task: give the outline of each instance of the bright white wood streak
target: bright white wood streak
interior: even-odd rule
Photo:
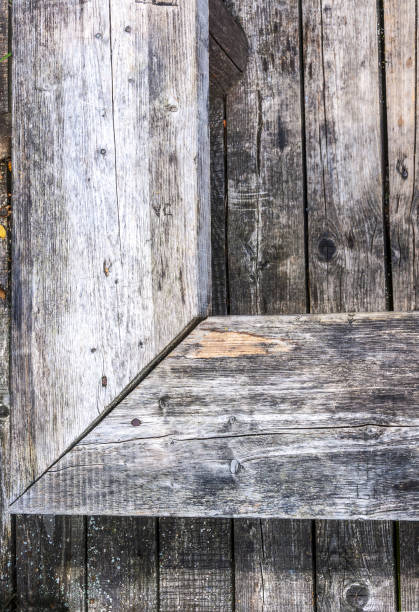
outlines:
[[[166,346],[196,318],[207,315],[209,288],[209,157],[207,107],[208,84],[208,0],[184,0],[178,3],[156,4],[126,0],[56,1],[35,2],[22,0],[14,5],[13,97],[14,103],[14,187],[12,389],[13,397],[12,448],[13,498],[41,474]]]
[[[117,407],[100,424],[58,462],[11,507],[14,512],[84,513],[196,516],[244,516],[312,518],[415,518],[419,508],[418,467],[419,418],[416,410],[419,400],[419,313],[381,313],[377,314],[210,318],[202,323]]]

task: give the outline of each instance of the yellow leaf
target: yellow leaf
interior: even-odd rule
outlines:
[[[0,237],[1,239],[5,239],[7,235],[7,233],[5,227],[2,225],[0,225]]]

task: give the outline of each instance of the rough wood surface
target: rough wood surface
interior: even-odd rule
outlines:
[[[300,96],[298,10],[297,3],[279,3],[275,0],[267,0],[262,3],[246,0],[238,2],[230,2],[241,22],[249,41],[249,61],[245,76],[227,99],[228,161],[228,230],[230,301],[232,314],[271,314],[305,312],[305,301],[303,171]]]
[[[395,557],[392,538],[392,525],[388,522],[365,522],[322,521],[317,523],[316,573],[317,579],[317,608],[323,612],[351,612],[355,610],[370,610],[376,612],[388,612],[397,609],[396,604],[394,583],[395,567]]]
[[[97,516],[88,518],[87,527],[87,602],[89,612],[105,612],[139,610],[143,612],[155,612],[158,608],[158,557],[155,519],[102,517]]]
[[[241,27],[233,18],[222,0],[209,0],[209,70],[211,86],[216,89],[221,93],[225,93],[242,78],[246,67],[248,56],[248,46],[246,37]]]
[[[406,612],[419,610],[419,530],[417,522],[401,522],[399,529],[399,538],[400,586],[400,598],[401,610]]]
[[[304,176],[300,88],[301,70],[298,47],[300,41],[298,3],[272,2],[255,3],[230,0],[228,5],[245,29],[250,45],[250,55],[247,76],[228,96],[226,117],[228,188],[227,244],[228,266],[227,288],[231,314],[248,315],[306,312],[304,233]],[[276,542],[288,542],[286,551],[290,554],[289,565],[295,572],[295,581],[288,595],[279,585],[290,584],[288,569],[265,558],[259,520],[245,522],[248,527],[245,531],[236,523],[234,536],[236,591],[236,607],[244,611],[250,602],[255,609],[288,612],[289,605],[302,612],[312,611],[312,604],[308,604],[304,567],[299,564],[300,558],[295,552],[302,543],[311,540],[310,523],[296,524],[283,521],[263,522],[265,533],[275,533]]]
[[[49,610],[63,611],[68,610],[82,612],[86,611],[85,602],[85,540],[84,521],[82,517],[26,516],[17,518],[16,535],[16,553],[17,609],[22,612],[43,612]]]
[[[8,82],[8,61],[0,62],[0,609],[7,606],[7,602],[14,600],[13,567],[13,547],[12,522],[8,511],[10,467],[10,423],[9,368],[9,334],[10,326],[9,297],[10,243],[11,215],[9,192],[9,161],[10,149],[7,134],[5,139],[1,127],[9,107]],[[0,58],[8,53],[8,15],[9,9],[7,0],[0,0]]]
[[[418,121],[419,113],[417,96],[418,92],[418,66],[417,47],[418,43],[417,16],[418,9],[416,0],[400,0],[394,1],[384,0],[386,92],[387,97],[388,144],[389,166],[389,211],[393,281],[394,308],[401,310],[413,310],[419,308],[419,158],[417,148],[419,133]]]
[[[419,398],[417,355],[419,344],[419,313],[379,313],[375,314],[278,317],[218,317],[206,319],[132,393],[10,507],[15,512],[85,513],[196,516],[245,516],[309,518],[416,518],[418,510],[419,496],[416,474],[419,460],[415,446],[419,437],[417,406]]]
[[[377,9],[375,1],[360,4],[355,0],[335,3],[304,0],[303,5],[306,138],[310,298],[313,312],[348,311],[367,311],[385,308],[385,286],[383,238],[382,180],[377,27]]]
[[[264,520],[237,519],[235,523],[234,541],[235,545],[236,605],[234,609],[238,612],[251,612],[279,611],[300,612],[313,609],[313,578],[312,549],[310,521]]]
[[[195,520],[165,518],[160,520],[161,527],[160,534],[160,612],[211,612],[216,611],[229,612],[233,605],[233,587],[230,530],[230,520],[217,521],[213,519]]]
[[[208,312],[209,162],[207,108],[208,78],[208,11],[204,0],[190,0],[174,5],[126,2],[38,3],[25,0],[14,5],[14,192],[15,206],[13,248],[13,353],[12,388],[14,405],[12,429],[14,496],[45,470],[124,389],[141,370],[195,318]]]

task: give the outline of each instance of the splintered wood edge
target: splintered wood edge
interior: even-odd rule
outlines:
[[[244,516],[303,518],[357,518],[414,520],[418,515],[419,502],[414,474],[419,465],[414,450],[419,438],[419,427],[409,403],[419,394],[418,377],[413,377],[412,364],[419,363],[414,354],[419,348],[419,312],[253,317],[210,317],[197,326],[123,402],[93,427],[87,435],[10,506],[11,513],[24,513],[201,516]],[[325,403],[322,388],[310,390],[316,413],[308,424],[295,411],[283,427],[264,424],[262,432],[239,432],[241,418],[233,421],[228,412],[228,393],[232,402],[240,390],[246,398],[246,379],[257,373],[269,379],[259,390],[267,398],[281,382],[274,370],[275,359],[282,359],[281,368],[285,366],[294,349],[302,356],[288,366],[303,379],[299,384],[303,392],[306,338],[314,376],[324,350],[322,380],[327,380],[329,350],[342,352],[337,382],[346,380],[353,355],[340,348],[355,337],[358,358],[363,341],[369,358],[377,361],[375,375],[388,362],[400,372],[400,385],[409,384],[410,390],[399,397],[401,415],[391,421],[392,407],[387,405],[380,422],[340,422],[334,405],[328,409],[330,422],[326,428],[318,403]],[[192,433],[188,432],[187,419],[180,424],[183,432],[174,436],[159,428],[168,418],[179,419],[178,412],[172,418],[165,402],[158,402],[161,413],[153,434],[125,437],[123,422],[119,429],[111,419],[125,410],[124,419],[132,419],[131,426],[137,426],[135,406],[144,404],[148,410],[146,395],[160,397],[165,384],[189,396],[190,384],[187,373],[194,368],[197,372],[195,391],[206,396],[213,390],[215,400],[220,403],[230,427],[222,433],[204,423],[191,423]],[[358,366],[359,385],[348,386],[351,403],[363,392],[368,370]],[[237,377],[236,387],[224,388],[220,385],[226,365]],[[393,369],[387,374],[380,392],[398,391]],[[209,391],[205,388],[204,371],[211,377]],[[373,379],[366,395],[377,392]],[[279,495],[283,483],[286,489],[283,497],[274,495],[273,487]],[[251,405],[251,422],[259,419]],[[329,331],[327,347],[320,342]],[[107,424],[108,439],[101,437]],[[311,389],[313,373],[306,378]],[[358,483],[361,488],[361,498],[357,498]],[[344,391],[338,385],[337,396]],[[218,496],[210,493],[218,487]],[[220,390],[226,394],[220,400]]]

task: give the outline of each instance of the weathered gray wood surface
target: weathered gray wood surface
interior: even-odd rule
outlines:
[[[16,536],[16,606],[19,611],[37,612],[49,610],[64,610],[85,611],[85,534],[83,517],[27,516],[17,521]]]
[[[13,495],[17,494],[54,461],[128,385],[154,357],[208,307],[209,209],[209,160],[207,114],[208,68],[208,13],[205,0],[188,0],[177,5],[124,2],[52,3],[35,4],[25,0],[14,5],[14,194],[15,206],[13,248],[13,351],[12,388],[14,404],[12,430]]]
[[[389,176],[389,214],[390,225],[393,291],[395,308],[402,310],[413,310],[419,307],[419,168],[417,145],[419,134],[418,120],[419,114],[417,97],[418,85],[417,46],[418,42],[417,19],[417,4],[412,0],[401,2],[384,1],[385,47],[385,56],[387,97]]]
[[[119,518],[95,516],[87,519],[87,605],[90,612],[107,612],[131,610],[153,611],[158,609],[158,568],[159,564],[156,531],[156,520],[151,518]]]
[[[399,530],[398,552],[400,567],[400,602],[402,611],[410,611],[419,610],[419,533],[418,522],[401,522]]]
[[[239,516],[393,518],[413,519],[418,516],[419,490],[415,475],[419,462],[416,444],[419,437],[417,407],[419,396],[417,362],[419,342],[419,313],[379,313],[375,314],[278,317],[214,317],[202,322],[132,393],[10,507],[15,512],[85,513],[196,516]]]
[[[195,520],[164,518],[160,520],[160,589],[160,612],[170,612],[179,610],[210,612],[214,610],[227,611],[233,608],[233,582],[232,555],[230,535],[230,520],[217,521],[212,519]]]
[[[396,609],[396,594],[394,581],[395,571],[395,555],[393,547],[392,526],[389,522],[318,521],[317,526],[317,557],[316,561],[317,605],[319,610],[327,612],[337,611],[350,612],[354,610],[374,610],[374,612],[388,612]]]
[[[209,75],[212,89],[216,90],[221,94],[228,92],[243,76],[246,68],[248,56],[248,46],[246,37],[241,27],[233,18],[222,0],[209,0]]]
[[[234,541],[235,545],[236,605],[235,609],[239,612],[264,612],[264,610],[298,612],[313,609],[313,593],[314,581],[310,521],[286,520],[241,519],[235,521]]]

